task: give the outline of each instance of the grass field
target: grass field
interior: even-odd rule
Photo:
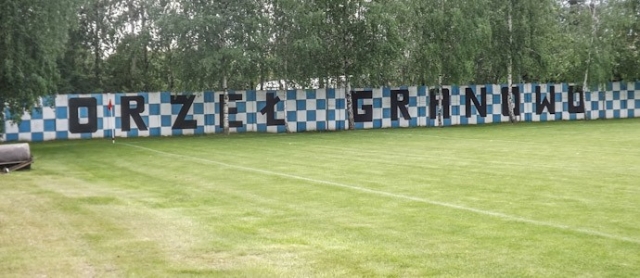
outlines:
[[[433,276],[462,277],[640,277],[640,119],[608,121],[565,122],[467,127],[366,130],[342,132],[291,134],[238,134],[197,137],[120,139],[114,144],[109,140],[47,142],[30,144],[36,162],[31,170],[0,176],[0,277],[161,277],[200,276],[223,277],[416,277]]]

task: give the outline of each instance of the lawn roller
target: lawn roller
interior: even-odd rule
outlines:
[[[1,173],[4,174],[14,171],[22,169],[30,169],[31,165],[33,162],[33,158],[31,154],[29,144],[25,143],[20,143],[18,144],[4,144],[0,145],[0,165]]]

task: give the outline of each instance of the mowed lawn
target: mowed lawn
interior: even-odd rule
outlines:
[[[240,134],[191,137],[120,139],[113,145],[110,140],[62,141],[30,144],[36,161],[32,170],[0,176],[0,277],[381,277],[640,277],[640,119],[623,120],[509,124],[461,127],[393,129],[293,134]]]

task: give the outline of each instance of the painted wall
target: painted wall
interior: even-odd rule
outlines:
[[[222,92],[206,92],[187,95],[174,95],[164,92],[159,93],[103,94],[81,95],[59,95],[41,100],[41,108],[23,115],[23,121],[18,126],[7,121],[3,141],[37,141],[71,139],[110,138],[114,133],[116,137],[165,136],[222,133],[223,103]],[[474,86],[445,86],[441,100],[443,105],[438,107],[439,97],[426,87],[355,89],[352,95],[357,129],[399,127],[438,126],[438,114],[442,115],[443,126],[508,122],[508,114],[506,108],[506,87],[498,85],[478,85]],[[285,122],[290,132],[337,130],[346,129],[346,103],[344,89],[316,89],[291,91],[246,91],[230,92],[229,117],[231,132],[286,132]],[[545,121],[639,117],[640,113],[640,83],[611,83],[606,91],[579,94],[568,84],[521,84],[514,87],[516,113],[520,121]]]

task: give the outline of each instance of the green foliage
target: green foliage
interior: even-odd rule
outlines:
[[[609,0],[611,7],[604,23],[611,32],[609,47],[612,51],[608,54],[613,56],[614,60],[614,74],[616,79],[632,80],[636,80],[640,79],[640,67],[636,64],[640,59],[640,1],[636,0]]]
[[[442,74],[446,83],[459,83],[466,84],[474,79],[474,63],[480,53],[486,53],[489,33],[488,24],[484,21],[486,16],[491,16],[487,12],[482,1],[470,1],[469,3],[461,1],[431,0],[429,1],[411,1],[411,34],[415,38],[409,49],[410,57],[409,61],[412,72],[412,82],[425,85],[433,85],[438,83],[438,78]]]
[[[566,41],[563,48],[558,49],[558,56],[565,65],[561,65],[558,75],[563,76],[562,81],[576,83],[582,85],[586,82],[587,86],[593,88],[615,79],[614,74],[616,70],[615,61],[621,49],[615,49],[616,33],[622,27],[619,23],[619,15],[615,10],[615,5],[607,1],[592,1],[574,4],[561,10],[564,20],[562,27],[562,32]]]
[[[67,38],[67,31],[70,24],[68,20],[75,4],[73,0],[50,1],[44,0],[2,0],[0,4],[0,64],[0,123],[4,124],[5,114],[5,107],[8,107],[11,120],[19,121],[24,111],[30,111],[36,104],[39,97],[56,93],[57,83],[60,77],[56,62],[58,57],[64,50],[64,44]],[[3,126],[0,124],[0,135],[3,131]]]

